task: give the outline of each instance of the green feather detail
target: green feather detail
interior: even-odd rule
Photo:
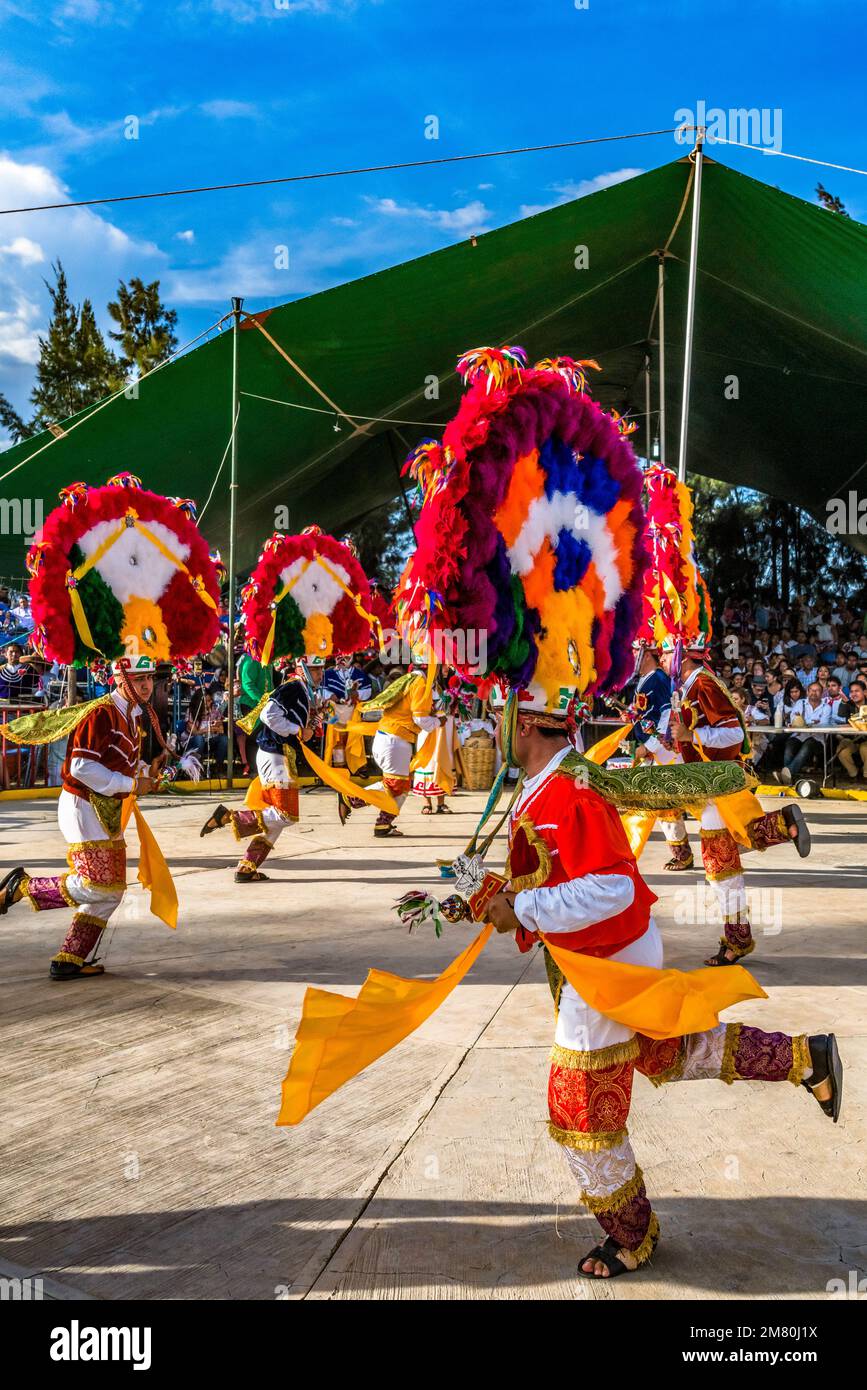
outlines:
[[[305,653],[304,633],[305,619],[294,597],[289,592],[277,606],[276,613],[275,633],[272,658],[293,657],[303,657]]]
[[[94,566],[78,583],[77,588],[95,646],[95,650],[84,643],[75,628],[74,664],[80,666],[92,661],[98,652],[110,660],[114,660],[124,655],[124,647],[120,636],[124,623],[124,608]],[[70,567],[74,570],[82,564],[84,559],[83,553],[77,545],[73,545],[70,554]]]

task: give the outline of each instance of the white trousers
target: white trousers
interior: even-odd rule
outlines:
[[[634,1031],[596,1011],[580,997],[572,985],[565,981],[562,989],[554,1042],[564,1048],[580,1051],[592,1051],[630,1040],[634,1035]],[[613,955],[608,959],[659,969],[663,963],[663,947],[661,937],[652,916],[644,935]]]

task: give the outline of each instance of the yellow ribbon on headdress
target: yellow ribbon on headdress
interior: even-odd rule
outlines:
[[[172,929],[177,927],[178,905],[177,892],[168,866],[159,846],[138,805],[134,792],[124,799],[120,827],[125,830],[131,816],[135,819],[140,844],[138,878],[144,889],[150,891],[150,911]]]

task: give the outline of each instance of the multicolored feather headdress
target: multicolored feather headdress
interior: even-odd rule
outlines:
[[[622,430],[586,392],[586,369],[597,364],[556,357],[527,368],[524,349],[513,347],[466,352],[457,367],[469,384],[455,418],[447,425],[442,442],[430,441],[416,448],[406,467],[422,488],[423,503],[415,528],[417,545],[394,596],[399,624],[405,636],[461,633],[469,650],[446,657],[463,675],[493,679],[520,695],[521,706],[552,711],[563,708],[563,691],[587,694],[620,686],[629,675],[631,643],[640,618],[641,588],[646,563],[640,470]]]
[[[219,582],[207,545],[190,514],[189,504],[144,490],[139,479],[125,472],[99,488],[76,482],[61,491],[61,505],[51,512],[27,557],[34,628],[32,641],[47,657],[65,663],[86,664],[99,659],[160,661],[191,656],[211,650],[219,638]]]
[[[370,609],[370,590],[364,571],[349,547],[313,526],[293,537],[275,533],[266,543],[242,595],[248,652],[263,664],[278,658],[353,654],[370,643],[371,627],[378,624]]]
[[[694,509],[690,490],[673,471],[660,465],[653,465],[645,472],[648,556],[649,566],[646,572],[642,606],[642,621],[633,647],[637,650],[673,651],[679,643],[684,652],[703,655],[711,641],[711,607],[707,587],[697,567],[692,519]]]

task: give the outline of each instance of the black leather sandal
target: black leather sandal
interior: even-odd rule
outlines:
[[[599,1280],[616,1277],[623,1274],[632,1273],[637,1273],[642,1266],[632,1269],[621,1261],[617,1254],[620,1245],[610,1235],[602,1245],[597,1245],[579,1261],[577,1272],[579,1278]],[[608,1275],[599,1275],[592,1271],[585,1271],[582,1266],[589,1261],[601,1261],[608,1268]]]
[[[804,816],[799,806],[795,805],[787,805],[782,812],[783,819],[788,829],[795,825],[797,833],[794,838],[790,838],[801,858],[809,856],[811,848],[811,835]]]
[[[200,831],[200,837],[203,837],[229,824],[231,820],[231,813],[227,807],[220,804],[209,817]]]
[[[12,905],[20,899],[15,896],[22,882],[27,876],[26,871],[23,866],[17,866],[8,873],[0,883],[0,915],[6,915]]]
[[[265,881],[270,881],[270,876],[259,871],[247,873],[236,871],[235,876],[235,882],[244,884]]]
[[[50,967],[50,979],[57,981],[67,981],[100,976],[105,973],[105,967],[94,960],[80,965],[65,961],[52,961]]]
[[[804,1079],[801,1083],[815,1098],[825,1114],[836,1124],[839,1118],[842,1102],[843,1070],[835,1034],[831,1033],[825,1035],[815,1035],[807,1039],[814,1070],[808,1080]],[[823,1101],[814,1095],[814,1088],[828,1079],[831,1083],[831,1096]]]
[[[736,956],[732,959],[727,958],[726,951],[733,949],[725,943],[721,943],[717,954],[705,961],[705,966],[730,966],[738,964],[740,958]]]

